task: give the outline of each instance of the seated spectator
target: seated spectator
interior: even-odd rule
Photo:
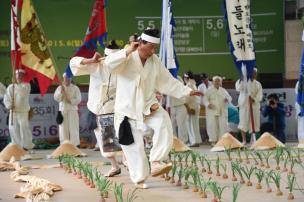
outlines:
[[[261,131],[262,132],[272,132],[275,137],[283,143],[287,142],[286,141],[285,130],[285,113],[284,104],[279,101],[279,97],[275,93],[271,94],[267,97],[267,104],[263,110],[262,113],[264,117],[268,117],[268,118],[267,122],[262,124]]]

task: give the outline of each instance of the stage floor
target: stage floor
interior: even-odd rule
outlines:
[[[83,181],[71,174],[65,173],[62,168],[47,168],[45,169],[31,169],[29,174],[47,179],[52,182],[59,184],[63,187],[63,191],[58,192],[52,197],[52,201],[57,202],[99,201],[99,195],[97,189],[92,189],[85,185]],[[165,181],[163,178],[158,177],[156,178],[151,177],[146,181],[150,188],[146,190],[140,190],[138,193],[139,198],[134,201],[157,202],[186,202],[209,201],[213,198],[212,193],[208,190],[208,198],[203,200],[198,193],[193,193],[191,187],[187,190]],[[263,190],[258,190],[255,188],[256,180],[255,176],[252,177],[253,187],[248,187],[244,184],[240,190],[239,196],[237,201],[243,202],[241,201],[278,202],[287,201],[288,189],[286,189],[286,173],[283,172],[281,189],[283,193],[283,196],[275,196],[275,187],[273,183],[271,185],[273,189],[273,193],[266,193],[265,188],[265,183],[263,183]],[[24,199],[14,199],[14,195],[19,191],[23,183],[14,182],[9,176],[10,172],[0,172],[0,201],[8,202],[15,201],[24,201]],[[97,166],[101,173],[105,173],[110,167],[109,165],[104,165],[105,159],[100,157],[100,152],[86,149],[83,150],[88,156],[81,159],[92,163]],[[46,159],[46,155],[51,154],[52,150],[36,150],[34,156],[43,157],[43,159],[22,161],[21,165],[51,165],[58,164],[57,159]],[[226,185],[229,187],[224,190],[223,198],[222,202],[227,202],[232,200],[232,182],[228,173],[229,179],[224,181],[221,177],[216,177],[214,173],[211,177],[222,185]],[[122,166],[122,174],[117,177],[111,178],[112,181],[125,184],[125,191],[132,190],[134,187],[129,178],[127,169]],[[304,187],[303,179],[304,175],[303,169],[296,164],[295,169],[297,178],[297,182],[300,187]],[[194,149],[199,152],[206,153],[211,159],[216,157],[217,153],[210,153],[210,146],[205,145]],[[298,190],[294,190],[295,200],[292,201],[304,201],[304,194]],[[105,201],[114,202],[115,200],[114,195],[110,191],[110,197]],[[220,157],[226,158],[226,153],[219,153]],[[208,173],[203,175],[209,177]],[[274,161],[270,163],[274,166]]]

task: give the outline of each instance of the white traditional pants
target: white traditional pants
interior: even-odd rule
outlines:
[[[199,119],[200,109],[200,105],[197,105],[194,110],[195,110],[195,114],[193,115],[188,115],[187,125],[189,137],[189,141],[190,145],[198,144],[202,143],[201,134],[200,136]]]
[[[226,133],[228,129],[227,128],[228,117],[224,116],[220,116],[208,115],[208,112],[206,117],[207,127],[207,131],[209,138],[209,142],[217,142],[222,135]]]
[[[59,135],[60,143],[62,143],[65,141],[70,141],[70,143],[76,146],[80,144],[79,129],[79,119],[78,112],[75,110],[71,110],[67,111],[63,111],[62,113],[63,117],[63,123],[59,125]]]
[[[249,108],[249,104],[242,106],[240,106],[239,111],[240,121],[238,127],[241,130],[245,132],[246,132],[250,131],[248,132],[252,133],[252,128],[250,112]],[[253,105],[253,109],[252,107],[253,112],[253,116],[255,132],[259,132],[260,130],[260,108],[257,107]]]
[[[173,134],[177,136],[179,139],[185,143],[186,143],[189,141],[187,124],[188,116],[186,108],[184,105],[181,105],[177,106],[173,106],[170,111],[171,113],[171,119],[173,130]]]
[[[32,149],[34,145],[32,142],[32,135],[31,131],[29,127],[28,114],[28,112],[16,112],[12,113],[11,111],[9,118],[9,129],[12,143],[17,144],[22,147],[28,149]],[[12,115],[13,117],[13,124],[12,121]]]
[[[170,118],[167,112],[161,107],[157,111],[145,119],[144,123],[149,127],[154,130],[153,142],[153,146],[150,152],[150,162],[156,161],[160,161],[165,160],[168,156],[173,144],[173,132],[171,123]],[[129,119],[134,139],[134,143],[128,146],[121,145],[126,158],[128,165],[131,180],[135,183],[140,182],[146,179],[149,175],[149,164],[148,159],[145,153],[144,146],[143,136],[144,134],[143,129],[143,125],[139,124],[134,120]],[[115,117],[115,127],[117,133],[120,125],[124,117],[119,117],[117,114]]]
[[[98,126],[94,131],[98,146],[100,150],[102,156],[107,158],[111,157],[115,157],[115,152],[104,152],[103,149],[102,134],[101,126],[100,123],[99,118],[100,120],[100,116],[97,116],[97,126]]]

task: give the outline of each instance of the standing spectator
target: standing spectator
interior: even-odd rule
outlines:
[[[204,94],[205,94],[208,89],[212,86],[212,82],[210,82],[207,74],[205,73],[204,72],[201,76],[201,79],[202,83],[198,86],[198,90]],[[200,101],[201,106],[204,106],[203,97],[202,95],[201,98],[201,103]]]
[[[70,143],[76,146],[80,145],[79,129],[79,125],[78,104],[80,103],[81,99],[81,94],[79,88],[75,85],[71,83],[71,78],[68,78],[64,72],[63,77],[63,84],[57,87],[57,88],[54,94],[54,98],[58,103],[59,101],[59,111],[61,111],[63,117],[63,121],[59,126],[59,137],[61,145],[64,141],[70,141]]]
[[[285,132],[285,111],[284,104],[279,102],[279,97],[275,93],[271,94],[267,97],[267,104],[264,109],[262,113],[264,117],[268,117],[268,119],[266,123],[264,123],[262,128],[268,132],[273,132],[274,136],[283,143],[287,142],[286,141]]]
[[[252,132],[257,132],[256,133],[260,131],[260,103],[263,97],[263,92],[261,83],[256,80],[257,74],[257,70],[258,69],[254,68],[253,79],[249,81],[248,82],[250,86],[250,93],[248,96],[248,90],[246,85],[245,87],[245,82],[242,80],[238,80],[235,85],[236,91],[240,92],[239,93],[238,104],[239,109],[240,121],[238,128],[241,130],[243,143],[245,146],[246,142],[246,134],[247,132],[252,133],[251,137],[251,141],[253,144],[256,140],[255,134]],[[249,102],[253,103],[252,104],[252,108],[254,127],[254,131],[252,129],[252,124],[250,112],[250,106]]]
[[[188,143],[189,139],[188,131],[187,127],[187,123],[188,117],[187,110],[185,106],[185,100],[184,98],[178,99],[173,97],[169,97],[170,109],[170,114],[173,130],[173,134],[177,136],[182,142],[187,143]],[[183,83],[182,79],[179,75],[178,78],[178,80]]]
[[[192,147],[198,147],[202,142],[199,126],[200,105],[200,97],[187,96],[186,99],[186,107],[188,114],[187,126],[188,130],[189,138],[189,146]],[[184,79],[185,85],[193,90],[197,90],[196,83],[194,79],[193,73],[191,71],[184,74]]]
[[[24,77],[26,73],[24,69],[17,69],[15,74],[16,78],[16,83],[9,85],[6,92],[4,96],[4,103],[6,108],[10,110],[9,121],[9,128],[11,139],[13,144],[17,144],[27,150],[31,149],[35,146],[32,142],[32,134],[30,130],[29,123],[29,112],[30,108],[29,101],[30,90],[31,92],[30,84],[24,82]]]
[[[231,102],[231,97],[227,91],[223,88],[221,87],[222,85],[222,78],[218,76],[214,76],[212,80],[213,80],[213,86],[207,90],[207,91],[204,97],[204,101],[206,108],[207,131],[209,136],[209,141],[213,145],[215,144],[222,135],[228,131],[227,127],[228,121],[228,103]]]

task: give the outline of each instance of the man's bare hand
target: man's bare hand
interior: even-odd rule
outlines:
[[[131,42],[130,47],[129,45],[126,51],[127,53],[127,56],[137,49],[139,44],[140,43],[136,41],[132,41],[134,42]]]
[[[150,107],[150,111],[153,112],[159,109],[159,105],[160,104],[156,103],[154,104]]]
[[[92,63],[98,63],[102,57],[100,53],[96,52],[95,52],[94,56],[90,59],[92,59]]]
[[[196,90],[194,90],[190,92],[190,96],[203,96],[205,95],[201,92]]]
[[[92,64],[95,63],[99,63],[103,58],[100,53],[96,52],[95,53],[92,58],[84,58],[81,62],[82,65]]]

